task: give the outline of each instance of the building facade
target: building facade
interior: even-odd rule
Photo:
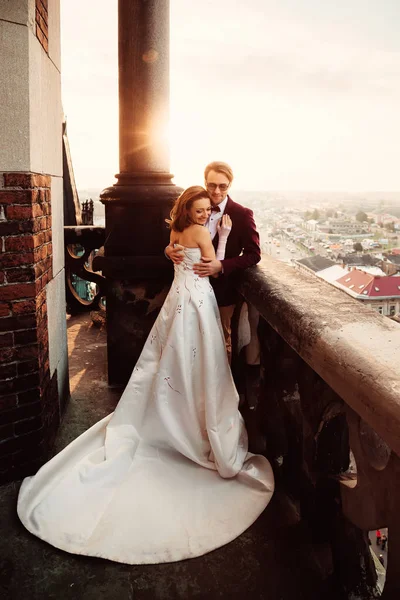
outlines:
[[[0,479],[4,481],[30,474],[45,461],[53,441],[69,394],[66,333],[63,225],[62,119],[60,59],[60,0],[0,0],[0,129],[2,137],[0,148],[0,233],[2,245],[0,280],[0,350],[1,365],[0,384]]]

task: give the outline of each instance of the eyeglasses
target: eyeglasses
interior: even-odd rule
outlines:
[[[230,184],[222,184],[206,183],[207,190],[214,191],[218,188],[219,188],[221,192],[226,192],[229,187]]]

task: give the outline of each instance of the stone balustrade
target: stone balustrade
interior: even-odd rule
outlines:
[[[312,275],[297,272],[283,263],[266,256],[259,265],[245,272],[240,283],[240,291],[248,304],[253,323],[256,314],[261,368],[246,364],[246,349],[236,356],[232,367],[240,390],[246,398],[242,410],[246,420],[252,449],[266,453],[274,466],[277,482],[282,484],[297,506],[300,519],[306,521],[312,530],[319,562],[330,576],[340,598],[379,598],[375,566],[368,545],[368,531],[384,527],[389,527],[389,547],[386,580],[382,597],[386,600],[400,597],[400,519],[397,508],[399,504],[400,430],[400,325],[361,305],[355,300]],[[234,336],[236,344],[242,335],[235,325]]]
[[[89,310],[98,310],[103,308],[102,298],[106,296],[106,280],[104,276],[93,269],[93,261],[95,256],[101,255],[105,240],[105,227],[87,226],[64,226],[65,262],[66,284],[66,301],[69,312],[74,313]],[[87,294],[79,294],[77,281],[95,283],[96,287],[93,286],[95,291],[88,296]]]

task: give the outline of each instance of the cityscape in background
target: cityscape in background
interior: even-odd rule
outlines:
[[[342,211],[349,215],[356,214],[358,210],[376,213],[383,212],[391,214],[396,218],[400,218],[400,192],[365,192],[355,193],[337,192],[253,191],[237,190],[233,189],[232,194],[233,199],[250,208],[254,211],[260,232],[264,225],[264,216],[271,209],[277,209],[282,212],[289,208],[299,209],[304,211],[318,209],[329,209]],[[93,188],[78,189],[78,194],[81,202],[91,198],[94,200],[94,217],[96,225],[104,225],[105,221],[104,212],[104,207],[100,201],[99,196],[103,188]]]
[[[313,275],[348,294],[370,308],[400,324],[400,193],[381,192],[371,193],[309,192],[274,192],[237,190],[232,192],[232,198],[253,210],[260,238],[262,252],[295,268]],[[79,191],[80,202],[91,198],[94,202],[93,224],[101,227],[105,225],[104,207],[99,200],[100,189],[91,188]]]

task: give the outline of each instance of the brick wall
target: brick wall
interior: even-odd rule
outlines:
[[[36,22],[36,35],[41,44],[46,52],[48,53],[48,40],[49,36],[48,31],[48,0],[36,0],[35,20]]]
[[[53,442],[59,422],[59,408],[56,371],[50,379],[46,292],[46,285],[52,278],[51,197],[51,176],[28,173],[4,173],[4,188],[0,188],[0,388],[0,482],[18,478],[34,472],[46,459],[49,448]]]

